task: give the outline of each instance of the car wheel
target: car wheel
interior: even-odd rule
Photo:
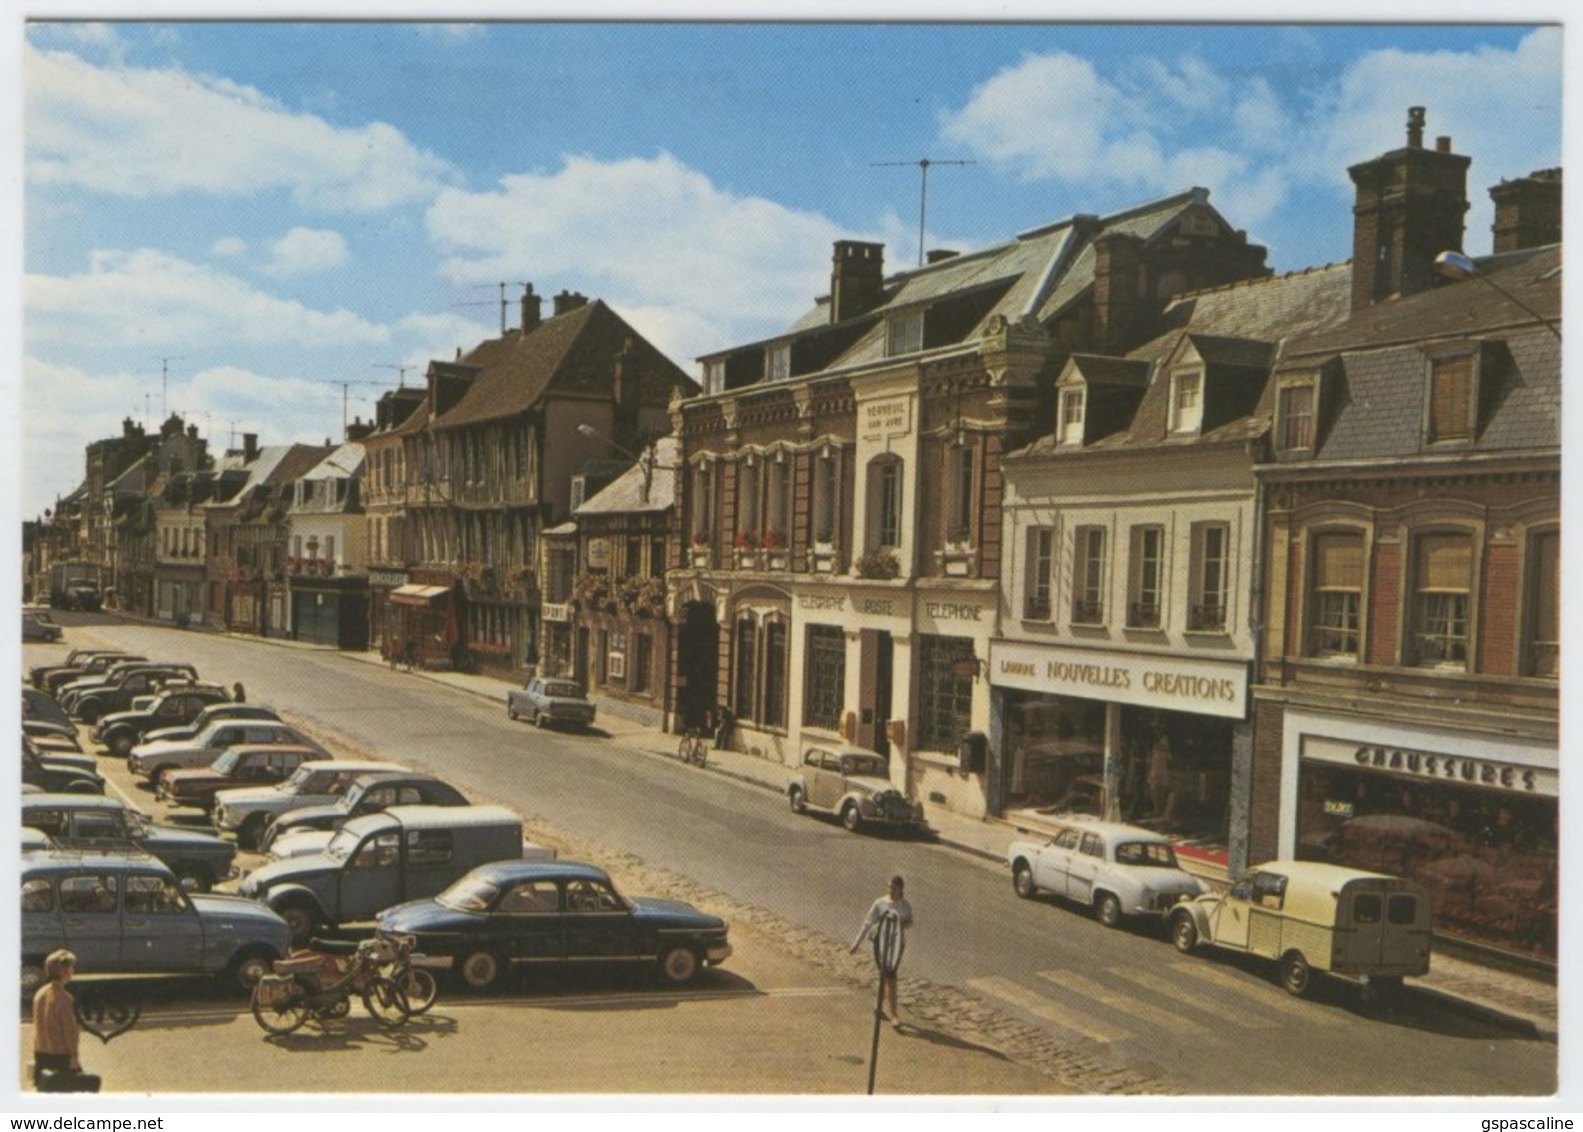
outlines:
[[[1183,912],[1174,916],[1171,922],[1171,938],[1173,944],[1180,953],[1187,954],[1193,951],[1198,941],[1198,931],[1190,913]]]
[[[535,707],[533,712],[532,719],[533,724],[539,728],[543,728],[547,727],[547,720],[543,712]]]
[[[174,870],[176,877],[184,890],[188,892],[206,893],[211,889],[211,882],[208,872],[202,865],[185,864]]]
[[[1096,917],[1100,923],[1108,928],[1116,928],[1120,926],[1123,920],[1122,909],[1119,899],[1113,894],[1106,892],[1102,892],[1095,898],[1095,911]]]
[[[1030,866],[1024,861],[1018,861],[1015,865],[1013,871],[1013,880],[1014,890],[1018,896],[1024,899],[1032,899],[1037,893],[1037,887],[1033,880]]]
[[[47,980],[42,959],[25,959],[21,965],[20,984],[20,991],[23,999],[30,1002],[38,990],[44,985]]]
[[[300,901],[287,904],[277,910],[286,923],[291,933],[292,942],[303,941],[311,937],[319,924],[319,916],[316,910],[309,905]]]
[[[1311,968],[1304,956],[1300,952],[1292,951],[1282,957],[1279,968],[1279,979],[1282,986],[1287,992],[1297,997],[1304,997],[1311,988],[1312,978]]]
[[[103,710],[98,701],[94,700],[88,700],[79,704],[76,713],[81,721],[90,726],[97,723],[99,718],[103,714]]]
[[[244,991],[251,991],[259,982],[263,976],[270,973],[272,969],[273,955],[263,950],[255,949],[243,953],[233,960],[228,971],[229,978]]]
[[[258,813],[250,815],[243,821],[238,830],[238,843],[243,849],[254,850],[260,848],[269,820],[269,815]]]
[[[797,814],[805,814],[807,810],[807,804],[803,790],[799,787],[794,786],[790,788],[788,796],[790,809]]]
[[[861,830],[863,819],[858,807],[855,803],[849,803],[841,812],[841,820],[843,825],[848,831],[855,832]]]
[[[514,704],[508,699],[507,710],[508,718],[512,721],[517,721],[519,716]]]
[[[124,730],[119,730],[112,733],[108,738],[108,748],[112,755],[123,758],[129,755],[135,743],[135,737],[131,732]]]
[[[457,962],[456,969],[463,982],[470,988],[477,991],[486,991],[494,989],[501,983],[504,972],[504,964],[498,954],[488,949],[479,949],[465,953]]]
[[[665,950],[660,957],[659,963],[662,974],[667,982],[677,985],[688,983],[694,978],[699,968],[698,954],[691,948],[683,945],[673,945]]]

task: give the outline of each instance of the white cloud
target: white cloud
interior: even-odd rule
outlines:
[[[337,231],[298,227],[291,230],[272,245],[270,260],[263,268],[266,273],[281,278],[306,275],[333,269],[345,263],[349,254],[346,240]]]
[[[447,359],[453,357],[457,349],[468,350],[482,340],[498,335],[498,324],[487,324],[471,318],[450,313],[414,313],[401,318],[396,328],[401,342],[411,341],[414,345],[402,347],[402,357],[399,362],[379,364],[386,365],[394,364],[408,367],[406,380],[410,385],[414,371],[420,378],[430,359]]]
[[[143,198],[189,191],[232,197],[285,189],[301,204],[329,211],[370,211],[426,198],[458,175],[449,162],[413,146],[392,126],[377,121],[355,129],[340,128],[312,115],[295,112],[251,88],[222,79],[179,71],[96,66],[73,54],[24,48],[24,81],[29,113],[26,146],[27,176],[39,186],[74,186],[109,195]]]
[[[604,300],[620,312],[644,309],[655,326],[666,325],[676,338],[655,343],[679,360],[777,330],[827,288],[831,242],[848,234],[822,215],[797,211],[766,199],[733,195],[667,154],[602,163],[588,157],[569,157],[558,172],[509,175],[491,192],[442,191],[428,212],[429,234],[445,256],[440,273],[454,282],[531,281],[546,296],[568,287]]]
[[[239,279],[154,249],[95,251],[87,273],[73,276],[28,275],[23,288],[25,335],[29,346],[90,344],[95,349],[178,349],[216,345],[287,344],[305,347],[385,343],[389,330],[346,310],[317,311],[295,300],[263,293]]]
[[[229,236],[218,240],[210,247],[210,253],[215,256],[226,258],[239,258],[245,256],[248,250],[248,243],[239,237]]]

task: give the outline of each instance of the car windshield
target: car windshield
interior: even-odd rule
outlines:
[[[216,758],[211,765],[212,769],[221,774],[229,775],[236,768],[241,756],[241,751],[236,748],[230,748]]]
[[[1178,868],[1178,863],[1171,845],[1161,842],[1126,842],[1118,845],[1116,849],[1116,861],[1121,864],[1147,867]]]
[[[485,911],[490,905],[500,890],[497,884],[484,878],[469,875],[463,877],[442,892],[436,899],[439,904],[460,911]]]
[[[886,766],[883,760],[877,757],[861,755],[848,755],[841,758],[842,774],[856,776],[887,777]]]
[[[297,768],[289,777],[278,785],[277,789],[282,793],[293,794],[302,792],[304,784],[313,772],[313,768],[306,763]]]
[[[347,859],[356,849],[360,843],[361,837],[358,833],[344,829],[335,833],[323,850],[326,855],[337,860]]]
[[[354,809],[368,788],[365,783],[354,783],[345,793],[340,803],[341,808],[349,810]]]
[[[543,690],[546,695],[556,697],[581,698],[583,693],[581,689],[577,684],[566,682],[546,682],[543,686]]]

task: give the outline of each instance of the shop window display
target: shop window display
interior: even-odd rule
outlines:
[[[1434,931],[1553,962],[1556,956],[1557,802],[1552,798],[1429,782],[1340,767],[1304,764],[1301,772],[1297,855],[1303,859],[1327,861],[1418,880],[1431,892]]]
[[[1122,710],[1120,813],[1124,821],[1158,830],[1177,840],[1210,849],[1223,849],[1228,837],[1230,753],[1232,748],[1232,725],[1226,720],[1184,713],[1132,708]]]
[[[1010,753],[1004,768],[1005,807],[1013,809],[1021,808],[1063,812],[1100,813],[1105,725],[1105,705],[1095,701],[1047,697],[1029,693],[1008,693],[1006,750]]]

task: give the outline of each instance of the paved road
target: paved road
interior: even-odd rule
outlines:
[[[1391,1016],[1367,1012],[1346,987],[1328,988],[1309,1002],[1289,998],[1259,967],[1177,954],[1151,931],[1105,930],[1085,914],[1054,902],[1015,900],[1002,869],[937,845],[847,834],[836,823],[797,817],[767,792],[602,738],[544,732],[508,720],[503,706],[336,654],[111,621],[71,633],[194,662],[207,678],[246,683],[250,700],[272,703],[345,750],[377,755],[438,773],[480,799],[505,803],[528,817],[531,830],[648,887],[674,880],[681,894],[730,917],[782,933],[790,945],[853,980],[863,978],[862,961],[844,954],[862,912],[891,872],[905,873],[918,918],[905,963],[903,1010],[1011,1048],[1085,1091],[1151,1091],[1213,1094],[1530,1095],[1554,1091],[1557,1048],[1410,995]],[[50,655],[54,647],[29,646],[28,652]]]

